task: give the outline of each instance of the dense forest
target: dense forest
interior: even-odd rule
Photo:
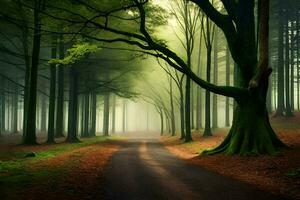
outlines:
[[[0,0],[0,141],[5,146],[11,136],[14,143],[22,146],[78,143],[116,136],[124,137],[130,135],[151,135],[155,133],[163,137],[170,136],[183,143],[191,144],[195,141],[218,137],[218,130],[226,130],[221,140],[201,150],[201,155],[214,155],[219,154],[248,156],[265,154],[275,155],[290,148],[289,141],[277,134],[279,125],[275,122],[283,121],[295,127],[299,124],[300,96],[300,54],[299,49],[300,39],[300,1],[295,0],[113,0]]]

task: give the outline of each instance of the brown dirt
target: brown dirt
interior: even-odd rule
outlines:
[[[113,141],[105,141],[107,142],[102,142],[60,153],[54,157],[48,158],[38,162],[34,161],[30,162],[27,170],[31,173],[36,173],[43,172],[45,175],[34,177],[21,191],[11,191],[15,195],[11,195],[10,199],[46,200],[61,199],[71,200],[92,199],[97,196],[97,199],[101,199],[101,195],[103,194],[103,189],[101,185],[103,181],[104,170],[112,154],[118,150],[119,146],[119,142]],[[23,147],[27,150],[43,151],[43,144],[38,147],[33,146],[31,147]],[[56,144],[60,146],[65,144]],[[45,146],[46,149],[51,147]]]
[[[194,164],[218,173],[227,176],[255,185],[261,189],[269,191],[275,194],[279,194],[294,199],[300,199],[300,177],[293,177],[287,176],[287,173],[294,169],[300,169],[300,128],[294,126],[299,126],[300,118],[299,112],[294,119],[293,117],[291,121],[284,118],[280,119],[272,119],[276,132],[281,140],[291,147],[291,149],[281,151],[277,156],[266,156],[266,155],[255,157],[230,156],[222,154],[207,156],[199,155],[199,153],[206,149],[214,147],[220,143],[224,138],[228,130],[226,129],[218,129],[214,131],[214,136],[205,138],[195,131],[193,134],[194,142],[185,144],[176,137],[163,137],[162,141],[169,151],[183,159],[185,159]]]
[[[30,168],[34,171],[42,169],[48,169],[59,168],[63,169],[63,176],[58,180],[52,180],[48,178],[33,183],[31,189],[26,189],[21,192],[21,196],[26,195],[28,199],[37,200],[41,199],[45,200],[56,199],[66,199],[70,200],[85,199],[91,199],[95,194],[102,195],[101,187],[101,183],[103,180],[104,169],[109,159],[114,152],[118,150],[118,145],[111,143],[107,143],[105,144],[97,144],[82,148],[69,152],[63,153],[42,163],[38,163]],[[96,197],[100,199],[100,196]]]

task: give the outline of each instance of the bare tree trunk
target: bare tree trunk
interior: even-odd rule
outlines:
[[[227,44],[226,49],[226,85],[229,86],[230,86],[230,54],[229,49]],[[225,126],[230,126],[230,112],[229,97],[226,97],[225,108]]]
[[[64,137],[64,133],[63,135],[64,129],[64,66],[58,66],[58,87],[57,100],[56,119],[56,124],[55,137]],[[60,35],[59,42],[59,59],[63,59],[64,57],[64,46],[63,35]]]
[[[215,38],[214,43],[214,70],[213,75],[214,73],[213,79],[213,83],[217,85],[218,83],[218,32],[216,31],[215,35],[214,33]],[[218,126],[218,105],[217,94],[213,94],[213,98],[212,115],[212,126],[213,128],[217,128]]]
[[[55,110],[56,92],[56,66],[55,64],[51,64],[50,67],[50,95],[49,99],[48,124],[48,134],[47,143],[55,143],[54,136],[55,138]],[[56,58],[57,50],[57,40],[56,36],[53,36],[52,40],[52,48],[51,57],[52,59]]]
[[[108,91],[105,95],[104,93],[104,101],[103,118],[103,132],[105,136],[109,136],[109,116],[110,108],[109,110],[110,104],[110,95]]]
[[[116,113],[116,95],[113,94],[112,97],[112,133],[115,133],[115,127]]]
[[[68,119],[68,131],[66,141],[69,142],[73,143],[74,142],[79,142],[79,140],[77,137],[77,125],[78,115],[77,111],[78,97],[77,91],[78,87],[77,72],[73,65],[70,68],[70,75],[69,73],[70,79],[70,85],[69,100]]]

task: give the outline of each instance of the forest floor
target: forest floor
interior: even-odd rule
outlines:
[[[93,196],[101,197],[103,190],[101,186],[105,168],[112,154],[119,149],[120,141],[118,137],[101,137],[82,139],[80,143],[59,143],[51,145],[46,144],[33,146],[16,145],[13,141],[18,141],[19,135],[15,134],[1,139],[0,150],[0,189],[1,199],[5,200],[24,199],[36,200],[64,199],[72,200],[83,199],[93,199]],[[34,151],[35,157],[25,157]],[[43,136],[38,138],[39,142],[44,139]]]
[[[246,182],[256,186],[263,190],[269,191],[275,194],[279,194],[294,199],[300,199],[300,113],[295,113],[295,117],[291,118],[271,118],[272,125],[281,140],[291,147],[291,149],[283,150],[276,155],[272,156],[251,156],[247,157],[235,156],[229,156],[222,154],[210,156],[199,155],[203,150],[215,147],[222,142],[229,129],[215,129],[212,137],[201,137],[202,131],[193,131],[193,142],[188,143],[184,143],[177,137],[164,136],[161,140],[169,151],[181,158],[184,159],[193,164],[232,178]]]

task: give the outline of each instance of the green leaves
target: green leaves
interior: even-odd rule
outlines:
[[[71,65],[76,63],[80,61],[85,58],[91,53],[97,52],[100,49],[97,45],[88,43],[83,43],[79,44],[76,44],[71,48],[67,50],[67,56],[63,59],[51,59],[49,62],[49,64],[54,64],[67,65]]]

